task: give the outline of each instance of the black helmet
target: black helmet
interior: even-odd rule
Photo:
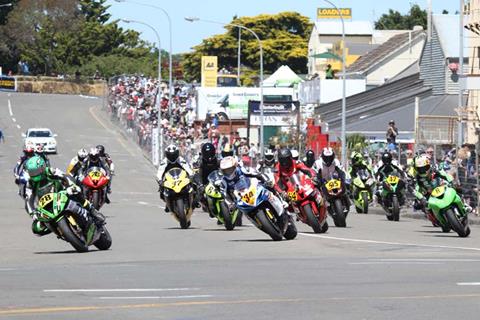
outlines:
[[[167,147],[165,150],[165,155],[167,159],[170,163],[172,163],[176,162],[179,157],[179,150],[177,146],[172,144],[172,145],[167,146]]]
[[[208,143],[203,144],[201,151],[202,158],[204,162],[210,163],[216,161],[216,152],[215,148],[213,144],[208,142]]]
[[[331,166],[335,158],[335,154],[332,148],[328,147],[327,147],[322,150],[322,152],[321,157],[323,162],[327,167]]]
[[[390,165],[392,161],[392,157],[391,153],[387,152],[386,152],[382,154],[382,161],[384,165]]]
[[[280,150],[278,154],[278,159],[281,169],[288,172],[292,170],[293,168],[293,159],[292,154],[290,150],[286,148],[284,148]]]
[[[100,156],[104,156],[105,154],[105,147],[102,145],[97,145],[96,148]]]
[[[267,149],[265,152],[264,157],[264,164],[269,167],[273,167],[275,163],[275,156],[272,150],[271,149]]]
[[[306,155],[306,159],[305,163],[308,167],[312,167],[315,162],[315,154],[313,150],[307,150]]]

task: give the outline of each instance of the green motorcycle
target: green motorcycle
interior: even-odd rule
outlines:
[[[105,226],[98,226],[94,223],[89,224],[88,230],[84,230],[77,221],[76,214],[68,211],[66,207],[69,198],[65,190],[55,193],[48,193],[44,195],[39,199],[36,214],[39,221],[44,223],[48,229],[54,233],[60,238],[68,242],[79,252],[88,252],[88,247],[92,244],[101,250],[108,250],[112,243],[111,237]]]
[[[209,182],[205,189],[205,193],[207,202],[207,206],[210,213],[217,218],[219,222],[223,224],[227,230],[233,230],[237,224],[238,226],[241,219],[238,209],[230,210],[222,194],[219,189],[222,180],[222,176],[217,169],[209,174],[208,178],[207,178]]]
[[[380,194],[380,202],[386,213],[386,216],[389,221],[399,221],[400,217],[400,207],[405,204],[405,182],[400,178],[400,174],[397,172],[393,172],[384,178],[382,185],[382,191]]]
[[[372,200],[372,191],[375,184],[375,180],[371,176],[367,170],[359,170],[351,185],[354,203],[357,213],[362,213],[367,214],[368,212],[369,204]]]
[[[470,233],[470,228],[468,222],[468,216],[463,202],[460,196],[458,195],[456,190],[446,185],[442,185],[433,189],[428,200],[428,207],[433,213],[436,219],[444,232],[446,232],[452,229],[461,237],[468,237]]]

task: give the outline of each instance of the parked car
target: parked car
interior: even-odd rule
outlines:
[[[48,153],[57,153],[57,143],[55,138],[58,134],[53,134],[51,130],[47,128],[30,128],[22,135],[24,138],[24,147],[26,148],[30,147],[34,149],[39,145],[41,145],[44,151]]]

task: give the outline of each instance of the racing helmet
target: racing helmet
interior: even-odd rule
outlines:
[[[275,156],[272,150],[271,149],[267,149],[265,152],[264,157],[264,164],[269,167],[273,167],[275,163]]]
[[[34,154],[34,149],[30,147],[26,147],[23,151],[24,155],[25,156],[29,158],[33,156]]]
[[[351,155],[351,161],[352,165],[356,165],[360,163],[363,159],[363,157],[359,152],[355,151],[353,151]]]
[[[230,144],[227,143],[224,147],[222,151],[221,150],[221,154],[222,158],[229,157],[229,156],[233,156],[233,151],[230,145]]]
[[[88,153],[86,149],[83,148],[81,149],[77,152],[77,157],[80,162],[81,162],[85,161],[88,156]]]
[[[296,149],[292,149],[291,152],[293,160],[297,161],[299,158],[299,153]]]
[[[385,165],[390,165],[392,162],[392,158],[393,158],[391,153],[389,152],[384,152],[382,155],[382,163]]]
[[[25,167],[29,175],[30,179],[34,182],[39,182],[44,179],[46,178],[46,172],[47,166],[45,160],[40,156],[36,155],[27,160]]]
[[[100,156],[98,150],[95,148],[91,148],[90,152],[89,153],[89,159],[92,164],[97,164],[99,162]]]
[[[238,164],[236,159],[232,156],[228,156],[228,157],[223,158],[220,163],[220,169],[225,178],[229,180],[233,180],[236,176],[237,172],[237,166]]]
[[[278,159],[280,167],[281,172],[283,172],[288,175],[289,175],[294,172],[293,171],[294,167],[294,162],[293,158],[292,153],[288,148],[284,148],[279,151],[278,155]]]
[[[100,156],[103,157],[105,154],[105,147],[102,145],[97,145],[96,148],[97,149]]]
[[[216,161],[216,152],[215,148],[213,144],[209,142],[206,143],[202,145],[201,153],[203,161],[207,162],[208,163],[212,163]]]
[[[323,162],[327,167],[331,166],[335,158],[335,154],[332,148],[328,147],[325,147],[322,151],[321,157]]]
[[[165,150],[165,155],[167,159],[170,163],[173,163],[177,161],[179,157],[179,150],[177,146],[172,144],[168,146],[167,147]]]
[[[414,163],[414,167],[417,173],[420,177],[428,177],[431,172],[431,165],[430,161],[427,156],[418,156],[417,158],[416,156]]]
[[[306,153],[306,159],[305,163],[308,167],[312,167],[315,162],[315,154],[313,150],[307,150]]]

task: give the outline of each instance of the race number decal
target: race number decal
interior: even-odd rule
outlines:
[[[94,180],[96,180],[100,179],[100,178],[102,175],[103,174],[99,171],[91,171],[89,174],[90,178]]]
[[[339,189],[341,186],[341,181],[339,180],[333,179],[329,181],[328,181],[326,185],[326,189],[329,191],[333,190],[334,189]]]
[[[438,186],[440,187],[436,187],[432,192],[431,195],[434,197],[439,197],[444,194],[445,190],[445,187],[443,186]]]
[[[39,207],[43,208],[44,207],[49,204],[49,203],[53,201],[53,195],[50,193],[43,196],[39,199]]]
[[[388,175],[387,182],[390,184],[397,184],[399,181],[399,177],[390,175],[389,177]]]

